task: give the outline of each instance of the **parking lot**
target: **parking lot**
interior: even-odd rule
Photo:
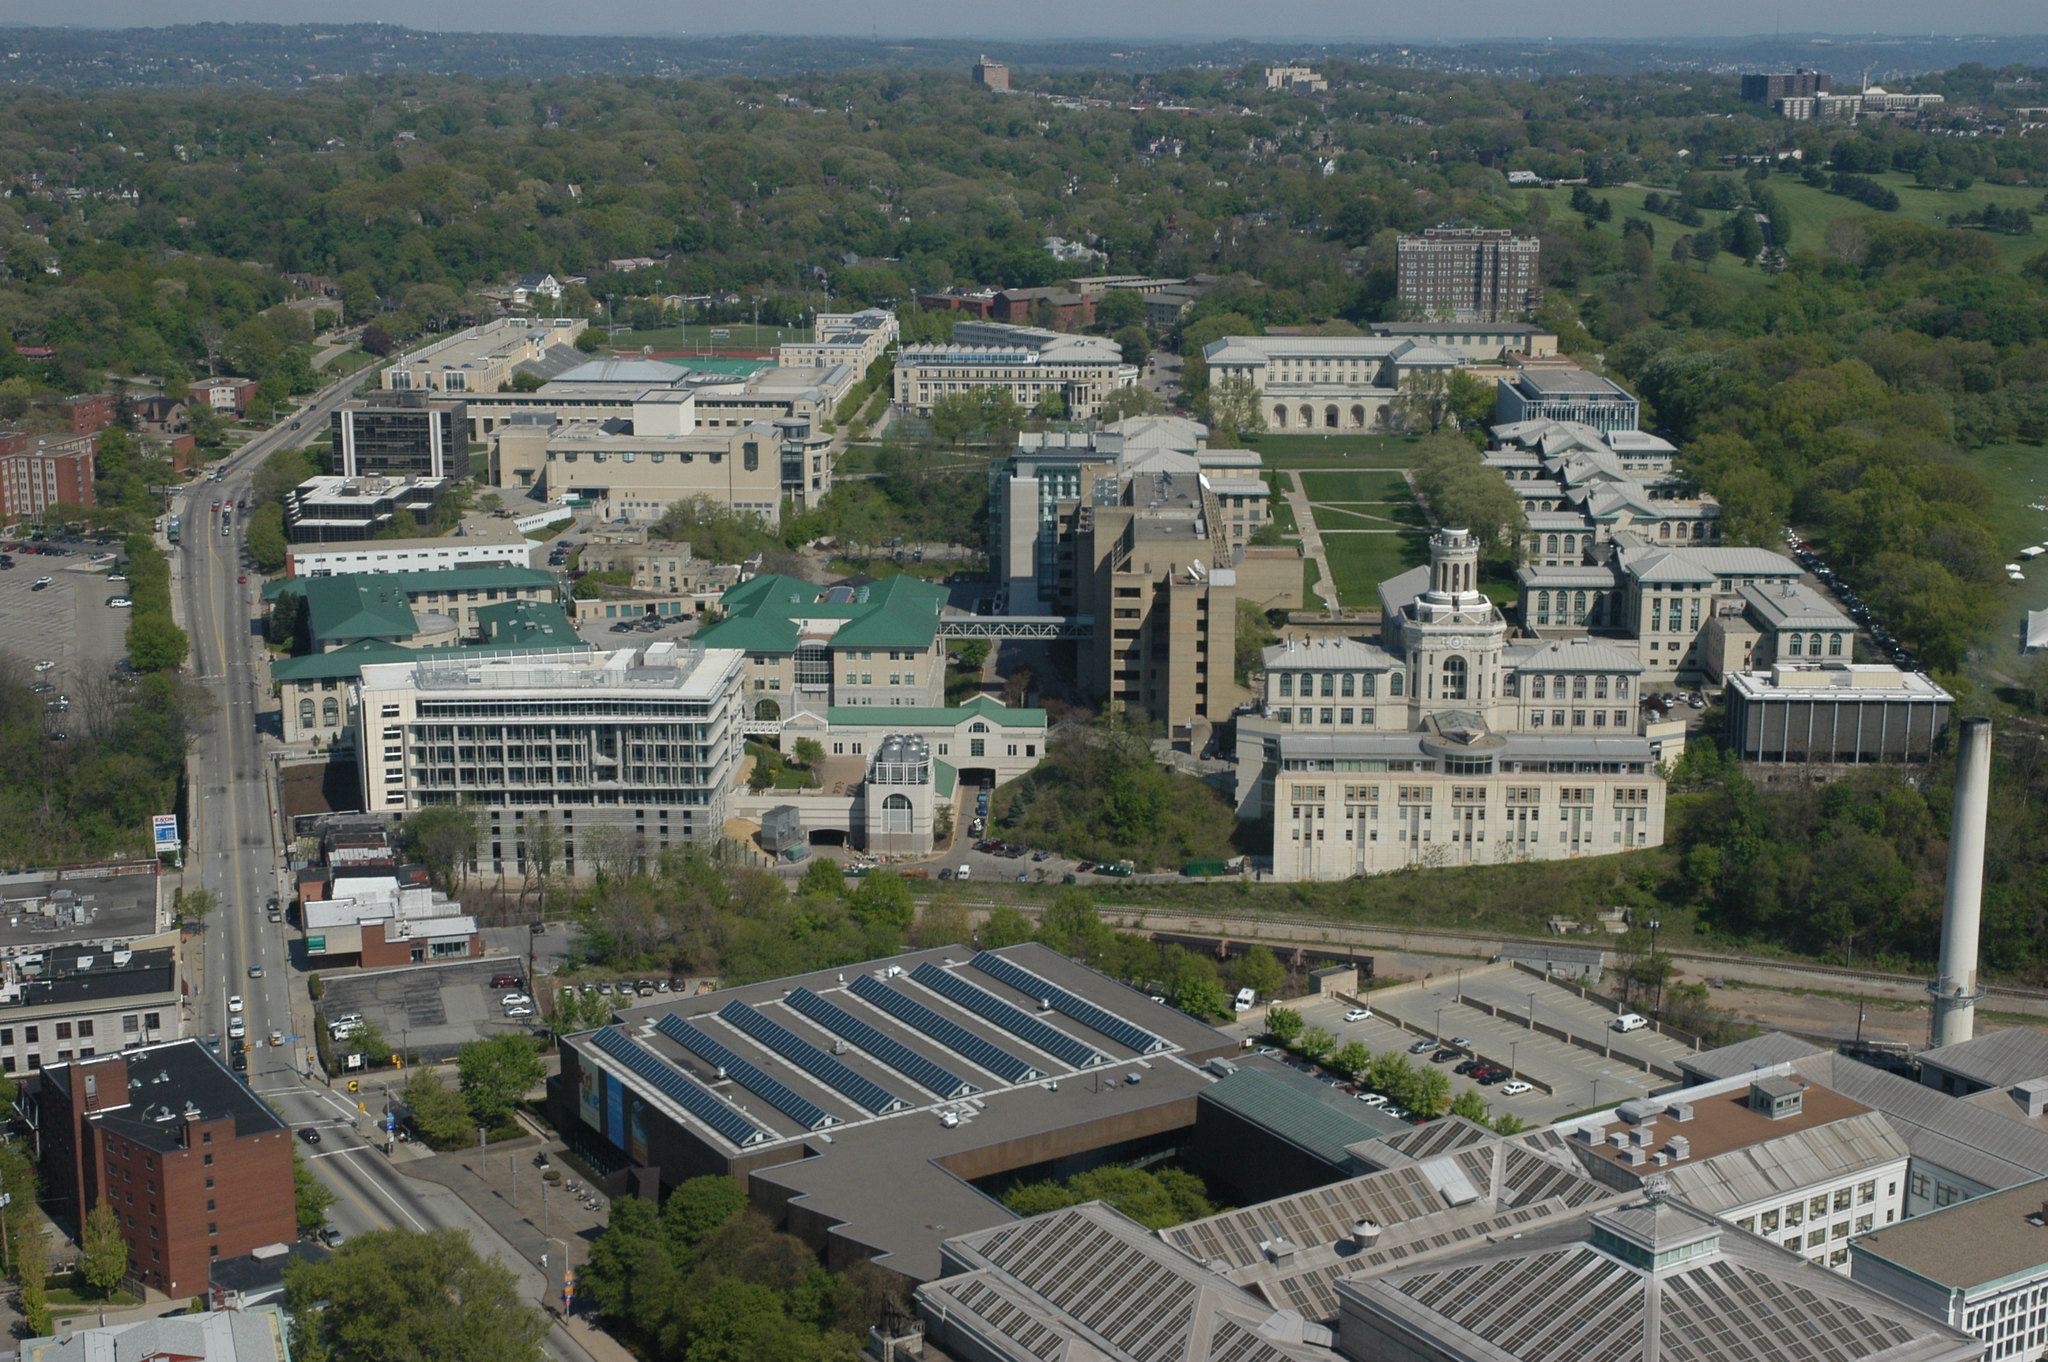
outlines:
[[[365,1023],[377,1029],[395,1049],[431,1061],[450,1057],[465,1043],[510,1030],[523,1032],[539,1022],[539,1017],[508,1018],[499,1000],[514,989],[490,986],[491,977],[504,973],[525,974],[524,962],[518,960],[491,959],[440,965],[422,965],[327,978],[321,1006],[328,1020],[359,1013]]]
[[[93,555],[114,552],[89,542],[60,546],[73,551],[63,556],[15,552],[15,568],[0,571],[0,643],[26,677],[37,662],[48,660],[56,665],[30,679],[51,684],[77,706],[83,689],[109,683],[115,663],[125,655],[125,632],[130,612],[105,605],[109,597],[125,595],[125,583],[107,581],[113,557],[93,561]],[[51,728],[63,732],[65,720],[52,720]],[[38,591],[33,583],[47,577],[50,584]]]
[[[1670,1086],[1673,1079],[1642,1067],[1647,1062],[1671,1070],[1686,1047],[1649,1029],[1624,1034],[1613,1029],[1613,1014],[1567,989],[1503,965],[1490,965],[1370,992],[1362,997],[1372,1016],[1352,1023],[1344,1019],[1354,1004],[1334,997],[1307,997],[1284,1004],[1300,1012],[1306,1025],[1323,1028],[1342,1046],[1356,1040],[1374,1053],[1401,1052],[1417,1067],[1430,1066],[1443,1049],[1457,1049],[1459,1056],[1441,1061],[1455,1093],[1472,1089],[1486,1102],[1490,1118],[1510,1111],[1532,1125],[1545,1124],[1574,1113],[1615,1104]],[[1491,1063],[1532,1084],[1532,1090],[1508,1097],[1505,1082],[1482,1084],[1454,1069],[1468,1057]],[[1262,1020],[1225,1026],[1227,1032],[1255,1039],[1265,1031]],[[1530,994],[1534,993],[1536,1028],[1528,1026]],[[1549,1029],[1561,1030],[1581,1043],[1559,1040]]]

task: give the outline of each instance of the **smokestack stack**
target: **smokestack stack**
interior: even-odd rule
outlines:
[[[1982,995],[1977,980],[1978,973],[1982,883],[1988,810],[1988,790],[1991,759],[1991,723],[1988,718],[1974,717],[1963,720],[1959,748],[1938,977],[1929,987],[1934,1000],[1929,1043],[1936,1048],[1970,1040],[1974,1033],[1974,1005]]]

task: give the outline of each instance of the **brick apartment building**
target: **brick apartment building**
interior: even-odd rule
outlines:
[[[41,436],[19,431],[0,432],[0,518],[10,521],[40,514],[52,505],[93,506],[93,484],[96,474],[96,440],[92,434]]]
[[[23,1103],[35,1134],[48,1210],[74,1225],[103,1200],[115,1210],[128,1247],[131,1277],[176,1298],[206,1291],[211,1261],[296,1240],[291,1133],[284,1123],[199,1041],[187,1039],[45,1067]]]
[[[90,435],[106,429],[114,424],[116,417],[115,398],[109,393],[87,393],[42,401],[37,404],[61,414],[73,435]]]
[[[1413,319],[1492,323],[1511,320],[1534,310],[1541,299],[1540,239],[1518,236],[1507,230],[1449,226],[1429,228],[1419,235],[1401,235],[1397,240],[1397,295]]]

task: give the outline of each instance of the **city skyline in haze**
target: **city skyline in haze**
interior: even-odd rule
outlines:
[[[1167,12],[1139,4],[1047,0],[1027,11],[986,0],[881,0],[856,12],[826,0],[789,0],[772,7],[685,0],[600,0],[566,8],[553,0],[501,0],[487,7],[426,12],[400,0],[309,0],[286,7],[273,0],[74,0],[58,15],[17,0],[0,0],[0,23],[98,28],[153,27],[201,22],[328,23],[386,22],[426,30],[511,33],[673,36],[686,33],[969,39],[1015,42],[1069,39],[1194,40],[1255,39],[1285,42],[1724,39],[1778,34],[1906,37],[2037,34],[2048,30],[2040,5],[2012,0],[1953,0],[1935,10],[1906,0],[1731,0],[1712,7],[1642,5],[1638,0],[1586,0],[1567,8],[1530,7],[1524,0],[1300,0],[1285,6],[1250,11],[1233,0],[1184,0]]]

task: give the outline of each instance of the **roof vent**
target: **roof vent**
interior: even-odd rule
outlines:
[[[1688,1102],[1674,1102],[1667,1107],[1665,1113],[1673,1122],[1686,1122],[1692,1120],[1694,1115],[1692,1104]]]
[[[1271,1261],[1278,1263],[1288,1261],[1296,1252],[1296,1246],[1284,1238],[1277,1237],[1264,1243],[1261,1247]]]
[[[1361,1219],[1354,1222],[1351,1228],[1350,1238],[1355,1249],[1362,1252],[1373,1248],[1381,1234],[1381,1227],[1369,1219]]]
[[[1680,1135],[1673,1135],[1666,1143],[1665,1150],[1674,1161],[1684,1160],[1690,1156],[1690,1143],[1687,1137]]]
[[[1648,1155],[1647,1149],[1640,1145],[1628,1147],[1621,1156],[1625,1162],[1631,1166],[1639,1167],[1647,1161]]]

